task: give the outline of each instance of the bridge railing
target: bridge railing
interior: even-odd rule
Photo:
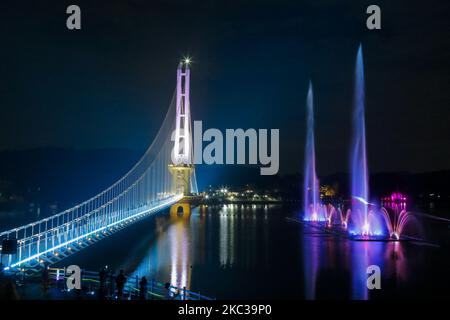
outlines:
[[[72,219],[63,215],[59,215],[44,219],[23,227],[10,230],[0,234],[0,241],[7,239],[17,239],[17,253],[13,256],[9,255],[8,261],[2,261],[3,265],[14,267],[33,261],[37,264],[48,262],[39,258],[54,253],[58,255],[56,251],[61,248],[65,249],[65,253],[69,254],[71,250],[77,251],[81,246],[85,246],[89,244],[86,240],[90,241],[117,230],[129,223],[162,209],[174,203],[183,197],[181,195],[170,195],[137,208],[121,207],[108,207],[97,209],[92,212],[76,218]]]
[[[172,176],[168,169],[168,165],[172,163],[171,158],[173,147],[171,136],[175,126],[175,114],[176,104],[174,95],[164,120],[154,140],[141,158],[128,172],[109,187],[87,200],[69,209],[49,217],[9,230],[0,233],[0,241],[13,239],[17,240],[18,253],[14,255],[8,255],[7,261],[0,261],[9,269],[31,263],[38,266],[41,258],[47,263],[52,263],[56,258],[47,256],[51,254],[61,254],[54,251],[62,249],[60,253],[66,255],[81,249],[90,243],[85,239],[94,238],[101,238],[129,223],[139,218],[171,204],[181,199],[182,195],[174,193]],[[193,193],[197,191],[195,171],[191,180]]]
[[[197,292],[192,291],[185,288],[181,288],[152,279],[150,279],[147,284],[146,299],[183,300],[215,300],[212,298],[201,294]],[[82,291],[89,295],[99,295],[100,285],[100,279],[99,272],[95,272],[86,270],[82,270],[81,278],[82,286],[81,292]],[[123,292],[123,298],[131,300],[140,298],[140,294],[139,277],[128,275],[126,284],[125,284]],[[48,268],[49,274],[49,285],[58,287],[67,291],[66,282],[67,277],[65,268]],[[117,299],[117,292],[115,284],[115,277],[111,274],[106,274],[103,286],[103,294],[106,298],[113,299]]]

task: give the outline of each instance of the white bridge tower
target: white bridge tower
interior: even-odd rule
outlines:
[[[172,157],[173,164],[169,165],[169,169],[173,177],[173,187],[175,192],[186,196],[191,193],[190,182],[191,176],[194,170],[194,167],[192,163],[192,141],[190,119],[190,102],[189,98],[190,78],[190,59],[188,58],[179,63],[177,71],[177,85],[176,108],[176,122],[174,142],[174,147]]]

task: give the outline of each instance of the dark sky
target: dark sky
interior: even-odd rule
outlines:
[[[348,169],[354,60],[359,42],[363,44],[367,92],[366,117],[369,164],[372,172],[405,170],[428,171],[450,168],[450,95],[449,88],[450,18],[450,1],[355,1],[333,0],[287,1],[117,1],[41,0],[37,1],[3,1],[0,5],[0,149],[45,147],[50,146],[84,148],[126,148],[144,150],[153,138],[165,114],[174,90],[177,61],[185,54],[193,56],[191,98],[193,118],[204,122],[204,127],[229,128],[281,128],[281,173],[298,171],[303,165],[305,103],[308,80],[312,79],[315,90],[317,166],[321,175]],[[382,11],[382,31],[370,31],[365,28],[366,9],[369,4],[378,4]],[[66,30],[66,6],[78,4],[82,11],[82,31]]]

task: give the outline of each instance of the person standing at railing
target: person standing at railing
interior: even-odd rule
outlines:
[[[139,296],[140,300],[146,300],[147,292],[147,286],[148,282],[145,276],[143,277],[142,277],[139,284],[140,288],[140,294]]]
[[[124,270],[120,270],[120,272],[118,276],[116,278],[116,282],[118,297],[119,300],[121,300],[123,296],[123,291],[126,281],[126,277],[124,274]]]
[[[98,293],[99,299],[104,299],[105,297],[105,284],[107,276],[107,271],[105,267],[104,267],[100,270],[99,275],[99,291]]]
[[[49,280],[49,273],[48,266],[44,265],[44,268],[42,272],[42,276],[44,292],[46,292],[48,290]]]
[[[115,271],[111,270],[109,273],[109,281],[108,292],[108,296],[111,298],[113,298],[114,294],[114,289],[115,291],[114,284],[115,281],[114,276]]]
[[[172,298],[171,286],[169,282],[167,282],[166,284],[165,282],[164,288],[166,289],[165,298],[165,299],[169,299],[168,300]]]

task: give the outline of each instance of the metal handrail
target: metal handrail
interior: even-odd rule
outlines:
[[[146,290],[148,295],[153,298],[162,299],[196,300],[215,300],[212,298],[190,290],[172,285],[166,286],[166,284],[153,279],[149,280],[150,288]],[[82,274],[81,283],[87,283],[96,285],[96,288],[89,287],[89,292],[93,293],[93,290],[99,290],[100,279],[99,272],[97,272],[86,270],[82,270]],[[133,280],[138,283],[139,276],[126,275],[127,277],[127,281],[124,286],[123,294],[126,298],[127,295],[130,300],[133,295],[138,296],[140,292],[140,288],[133,284]],[[65,268],[48,268],[49,277],[57,281],[66,280],[66,275]],[[104,287],[107,288],[111,287],[112,282],[115,277],[111,274],[105,277]],[[114,294],[115,290],[111,293]]]

